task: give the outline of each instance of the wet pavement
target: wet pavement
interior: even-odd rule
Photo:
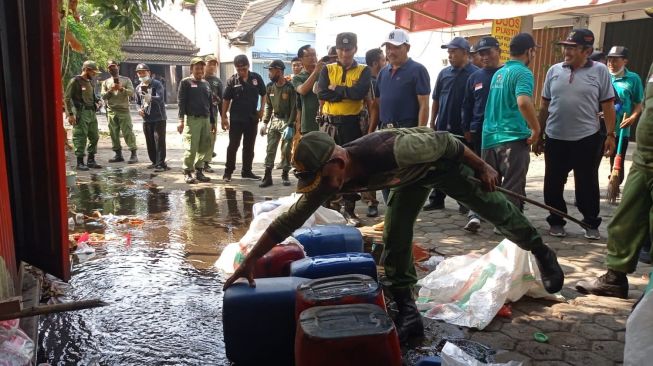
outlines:
[[[114,304],[104,308],[42,318],[39,360],[61,365],[87,365],[94,362],[104,365],[226,365],[220,324],[223,277],[212,267],[222,248],[243,234],[251,217],[253,202],[288,195],[293,187],[282,187],[279,180],[280,170],[274,170],[275,185],[264,189],[258,188],[258,182],[242,180],[237,173],[228,185],[219,180],[223,168],[227,137],[223,132],[218,137],[214,167],[219,169],[211,182],[191,186],[184,184],[180,166],[182,153],[181,142],[172,119],[168,124],[168,159],[171,171],[155,174],[148,170],[140,122],[134,117],[141,162],[133,165],[105,163],[112,155],[108,136],[101,137],[98,160],[106,168],[78,174],[79,191],[71,197],[70,206],[87,214],[99,209],[104,214],[135,216],[147,220],[142,228],[90,226],[76,230],[102,232],[120,237],[129,232],[132,239],[129,245],[123,240],[102,244],[92,258],[82,258],[74,262],[70,298],[100,298]],[[573,289],[576,281],[604,273],[606,225],[611,219],[614,207],[601,200],[602,240],[592,241],[583,238],[581,228],[572,224],[566,226],[570,236],[558,239],[547,234],[546,211],[527,204],[525,213],[542,234],[545,241],[556,250],[568,278],[562,293],[569,301],[560,303],[525,298],[512,305],[512,317],[496,319],[482,331],[427,320],[427,341],[406,351],[405,360],[411,366],[420,355],[436,355],[445,339],[453,339],[468,350],[495,362],[522,361],[526,365],[619,365],[623,357],[626,317],[648,281],[644,276],[652,267],[641,265],[629,278],[631,286],[630,298],[626,300],[581,295]],[[487,252],[502,240],[486,223],[478,234],[470,234],[461,229],[468,220],[457,212],[457,204],[448,197],[445,210],[421,213],[415,226],[415,241],[430,253],[448,256]],[[527,195],[542,202],[544,158],[532,156],[527,182]],[[259,137],[256,144],[255,172],[262,175],[265,138]],[[571,215],[581,217],[573,203],[573,180],[571,175],[565,193]],[[609,167],[605,159],[600,168],[601,188],[606,187]],[[532,337],[536,331],[549,335],[549,343],[538,343]],[[364,218],[365,208],[359,203],[357,211],[367,225],[382,220]],[[101,131],[107,131],[105,122],[101,119]]]

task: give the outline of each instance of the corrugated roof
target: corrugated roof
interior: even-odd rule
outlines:
[[[249,1],[245,0],[203,0],[211,16],[218,27],[219,31],[223,34],[233,31],[236,27],[248,5]]]
[[[150,13],[144,13],[142,17],[142,22],[141,29],[133,34],[127,41],[122,44],[122,50],[126,52],[139,53],[149,53],[175,55],[195,55],[199,49],[187,38],[161,19],[155,15]]]
[[[282,7],[289,1],[287,0],[255,0],[257,1],[250,2],[241,17],[234,31],[249,33],[254,31],[277,12]]]
[[[122,53],[125,58],[123,62],[158,64],[186,65],[190,64],[190,62],[193,56],[191,55],[158,54],[154,53]]]

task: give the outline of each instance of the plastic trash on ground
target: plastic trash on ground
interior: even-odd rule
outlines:
[[[441,352],[442,366],[521,366],[522,362],[512,361],[505,363],[485,363],[477,360],[472,356],[466,353],[456,345],[450,342],[447,342]]]
[[[74,254],[90,254],[95,253],[95,249],[88,245],[88,242],[81,242],[77,244],[77,248],[74,252]]]
[[[255,215],[250,225],[248,230],[238,243],[232,243],[226,246],[223,250],[215,265],[218,269],[223,271],[227,274],[232,274],[239,263],[241,263],[245,256],[256,243],[260,237],[270,224],[279,216],[286,211],[299,199],[300,195],[293,194],[275,200],[256,203],[254,206]],[[301,227],[311,227],[316,225],[339,224],[346,224],[344,217],[338,212],[321,206]],[[278,244],[285,244],[294,243],[300,245],[294,238],[291,237]]]
[[[482,329],[488,325],[507,301],[515,302],[525,295],[536,298],[546,298],[554,300],[565,300],[561,296],[548,294],[541,283],[540,276],[534,257],[530,252],[521,249],[508,239],[504,239],[501,243],[483,256],[467,255],[449,258],[440,263],[435,270],[418,282],[421,287],[417,305],[427,318],[442,320],[451,324]]]
[[[19,319],[13,319],[9,320],[0,321],[0,343],[4,342],[13,336],[18,328],[19,324]]]
[[[653,284],[649,279],[649,284],[646,289],[642,298],[628,318],[626,325],[624,356],[624,366],[633,366],[646,365],[653,357],[653,344],[650,339],[653,339],[653,291],[651,291]]]
[[[17,329],[14,334],[14,335],[4,342],[0,343],[0,366],[23,366],[31,364],[31,357],[34,351],[34,343],[22,330]]]

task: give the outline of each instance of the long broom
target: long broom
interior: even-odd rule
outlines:
[[[620,192],[620,173],[623,168],[623,160],[621,154],[622,149],[623,135],[625,128],[621,128],[619,135],[619,140],[617,145],[617,149],[612,172],[611,173],[607,189],[607,201],[611,204],[615,204]],[[624,121],[626,119],[626,115],[624,112],[623,119]]]

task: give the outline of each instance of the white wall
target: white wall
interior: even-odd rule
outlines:
[[[314,32],[308,33],[311,29],[306,27],[291,27],[292,22],[290,13],[294,6],[291,1],[286,6],[279,11],[255,32],[254,37],[254,44],[252,48],[252,52],[266,52],[277,53],[296,54],[298,48],[306,44],[315,44],[315,36]],[[300,30],[301,32],[295,31]]]

